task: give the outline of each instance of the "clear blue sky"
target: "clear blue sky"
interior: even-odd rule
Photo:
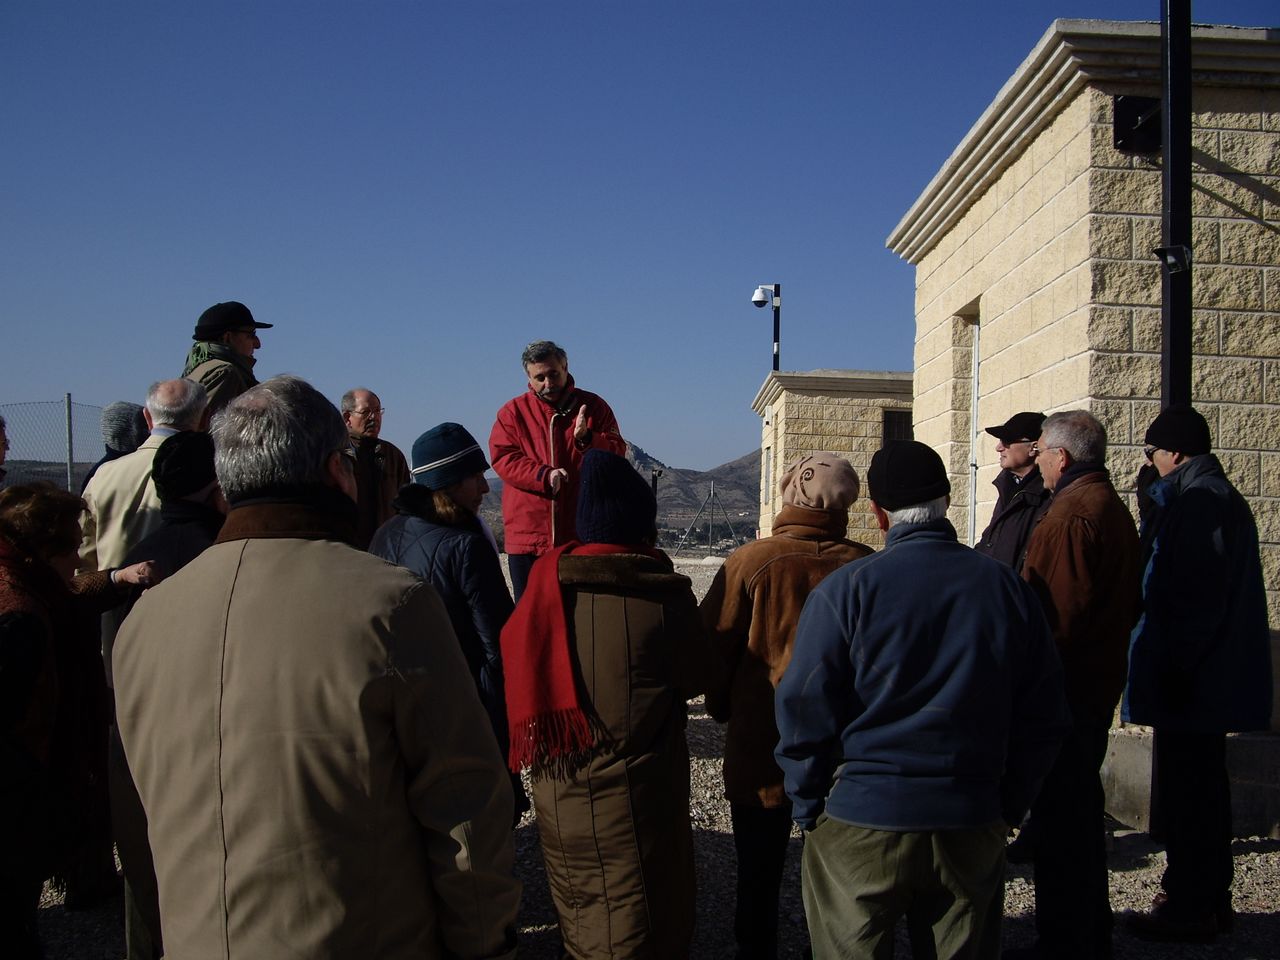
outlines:
[[[884,248],[884,238],[1056,16],[1157,20],[1159,0],[952,3],[459,0],[452,2],[65,2],[9,0],[0,5],[0,170],[2,174],[0,402],[59,399],[66,390],[87,404],[141,398],[149,381],[179,374],[196,316],[215,300],[240,299],[274,329],[264,332],[257,373],[300,373],[336,400],[347,386],[370,385],[389,410],[384,435],[403,446],[439,420],[459,420],[484,442],[497,407],[524,388],[518,355],[525,341],[544,336],[565,344],[579,385],[607,396],[627,437],[672,466],[707,468],[756,448],[760,423],[748,406],[771,366],[771,313],[748,302],[757,283],[783,283],[782,368],[910,369],[914,270]],[[1276,0],[1203,0],[1192,7],[1197,22],[1280,25]]]

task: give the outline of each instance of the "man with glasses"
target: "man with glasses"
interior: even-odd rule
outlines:
[[[1132,516],[1115,491],[1105,465],[1107,437],[1104,426],[1086,410],[1070,410],[1047,417],[1036,445],[1037,462],[1053,500],[1031,535],[1022,574],[1040,598],[1061,657],[1073,726],[1030,812],[1036,830],[1034,848],[1037,942],[1033,947],[1007,951],[1004,957],[1058,960],[1111,960],[1111,924],[1104,830],[1104,797],[1099,771],[1106,752],[1109,729],[1125,680],[1129,632],[1137,619],[1140,599],[1138,538]]]
[[[257,322],[245,304],[235,301],[215,303],[200,316],[193,334],[194,343],[187,356],[182,376],[202,384],[208,393],[208,413],[210,417],[258,382],[253,373],[255,350],[261,346],[256,330],[270,328],[273,324]]]
[[[1268,729],[1273,698],[1267,606],[1256,523],[1248,504],[1227,478],[1219,459],[1211,453],[1210,429],[1204,417],[1191,406],[1172,405],[1154,420],[1145,434],[1146,454],[1160,478],[1148,489],[1154,507],[1142,527],[1144,570],[1142,618],[1133,632],[1123,719],[1155,728],[1152,809],[1166,845],[1167,867],[1149,913],[1129,916],[1131,932],[1147,940],[1208,941],[1232,928],[1231,797],[1225,757],[1225,733]]]
[[[991,520],[975,547],[979,552],[992,557],[1021,572],[1026,546],[1035,525],[1048,507],[1049,495],[1036,462],[1035,440],[1039,437],[1045,417],[1043,413],[1025,411],[1016,414],[1003,424],[989,427],[984,431],[998,439],[996,449],[1001,470],[993,482],[999,495]]]
[[[358,514],[356,544],[362,549],[367,548],[376,530],[396,513],[391,504],[401,487],[410,482],[411,476],[405,456],[397,447],[379,437],[385,411],[378,396],[367,388],[358,387],[346,392],[341,398],[340,406],[356,458],[355,471],[358,494],[357,502]]]

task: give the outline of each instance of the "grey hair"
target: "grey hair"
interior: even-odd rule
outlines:
[[[339,408],[343,416],[354,411],[357,404],[355,395],[360,392],[365,392],[370,394],[376,396],[375,392],[366,387],[358,386],[349,390],[341,396]]]
[[[185,430],[198,428],[208,401],[207,391],[202,384],[188,379],[156,381],[149,387],[146,398],[146,409],[151,415],[153,426],[161,426]]]
[[[347,429],[337,409],[320,392],[299,377],[286,375],[273,378],[242,393],[215,416],[211,431],[214,439],[216,475],[226,498],[233,502],[265,489],[286,486],[314,485],[325,482],[327,461],[333,452],[349,445]]]
[[[885,511],[889,521],[890,527],[900,524],[915,524],[931,522],[945,517],[947,511],[949,498],[946,494],[941,497],[895,510],[889,510]]]
[[[1069,410],[1050,415],[1043,423],[1040,442],[1036,445],[1040,451],[1052,448],[1064,448],[1074,462],[1091,461],[1101,463],[1106,460],[1107,436],[1105,428],[1097,418],[1086,410]]]
[[[552,341],[548,340],[537,340],[528,344],[522,353],[521,358],[522,369],[527,369],[528,365],[544,362],[553,357],[561,363],[567,363],[567,355],[564,349]]]

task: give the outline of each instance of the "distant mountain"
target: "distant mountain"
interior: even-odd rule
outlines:
[[[670,467],[635,444],[628,444],[627,457],[646,480],[652,480],[653,471],[661,470],[658,480],[658,524],[666,544],[689,527],[702,508],[702,515],[697,522],[700,531],[710,519],[714,527],[713,534],[717,541],[728,536],[726,517],[738,539],[753,537],[758,522],[760,454],[757,450],[707,471],[700,471]],[[481,506],[481,515],[499,535],[502,529],[501,508],[502,480],[494,478]],[[715,501],[707,503],[714,483]]]

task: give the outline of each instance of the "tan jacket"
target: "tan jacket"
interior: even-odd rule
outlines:
[[[87,573],[118,568],[131,548],[161,525],[160,501],[150,476],[155,454],[166,437],[152,434],[134,452],[101,465],[83,493],[89,509],[82,518],[83,537],[80,552],[79,573]]]
[[[445,611],[435,591],[409,572],[339,542],[301,505],[257,505],[233,509],[217,543],[141,599],[121,629],[115,652],[118,724],[149,824],[167,955],[179,958],[490,958],[514,956],[514,929],[520,886],[513,877],[512,796],[508,777]]]
[[[696,907],[685,701],[703,691],[709,662],[689,579],[674,572],[667,558],[621,554],[601,556],[563,556],[558,567],[586,711],[598,722],[597,745],[587,766],[569,775],[534,778],[533,793],[542,848],[566,954],[573,960],[675,960],[688,956]]]
[[[707,693],[707,709],[716,720],[728,723],[724,763],[725,795],[732,803],[773,808],[787,805],[782,772],[772,757],[779,738],[774,716],[774,691],[790,661],[797,623],[808,594],[827,576],[842,565],[872,553],[871,547],[845,539],[847,513],[819,510],[786,504],[774,522],[774,535],[742,546],[729,556],[717,574],[699,609],[716,654],[714,679]]]
[[[1050,507],[1032,533],[1021,574],[1040,597],[1062,660],[1066,693],[1078,720],[1109,725],[1125,683],[1130,632],[1137,620],[1141,604],[1139,545],[1134,519],[1119,498],[1105,472],[1099,471],[1083,474],[1054,495]]]

